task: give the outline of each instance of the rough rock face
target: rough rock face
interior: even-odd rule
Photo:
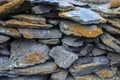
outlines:
[[[120,80],[120,22],[120,0],[0,0],[0,80]]]

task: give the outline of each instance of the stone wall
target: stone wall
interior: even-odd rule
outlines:
[[[0,80],[120,80],[120,68],[119,70],[120,64],[120,0],[111,0],[113,1],[107,0],[0,0]]]

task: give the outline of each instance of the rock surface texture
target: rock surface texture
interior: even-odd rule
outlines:
[[[0,80],[120,80],[120,0],[0,0]]]

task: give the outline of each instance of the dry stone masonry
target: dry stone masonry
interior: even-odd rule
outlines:
[[[120,80],[120,0],[0,0],[0,80]]]

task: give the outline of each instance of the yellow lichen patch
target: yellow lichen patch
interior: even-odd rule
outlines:
[[[111,4],[111,8],[118,7],[120,7],[120,0],[113,0],[109,3]]]
[[[103,71],[98,71],[97,74],[102,78],[107,78],[111,76],[111,73],[110,72],[106,70],[101,70]]]
[[[46,57],[42,54],[34,53],[32,55],[31,53],[28,57],[27,55],[26,62],[29,63],[36,63],[40,60],[42,60]]]
[[[13,35],[20,36],[20,34],[16,29],[12,28],[7,28],[9,29],[5,32],[7,33],[11,33]]]
[[[99,80],[96,76],[90,75],[84,75],[86,76],[81,76],[76,78],[76,80]]]
[[[98,36],[98,35],[103,33],[101,28],[99,28],[96,26],[88,27],[88,28],[76,26],[69,26],[69,28],[68,26],[69,30],[74,32],[74,35],[79,36],[90,37],[94,37]]]
[[[0,14],[6,13],[10,13],[12,9],[13,11],[15,8],[15,10],[25,1],[23,0],[15,0],[10,2],[9,2],[1,6],[0,7]]]

